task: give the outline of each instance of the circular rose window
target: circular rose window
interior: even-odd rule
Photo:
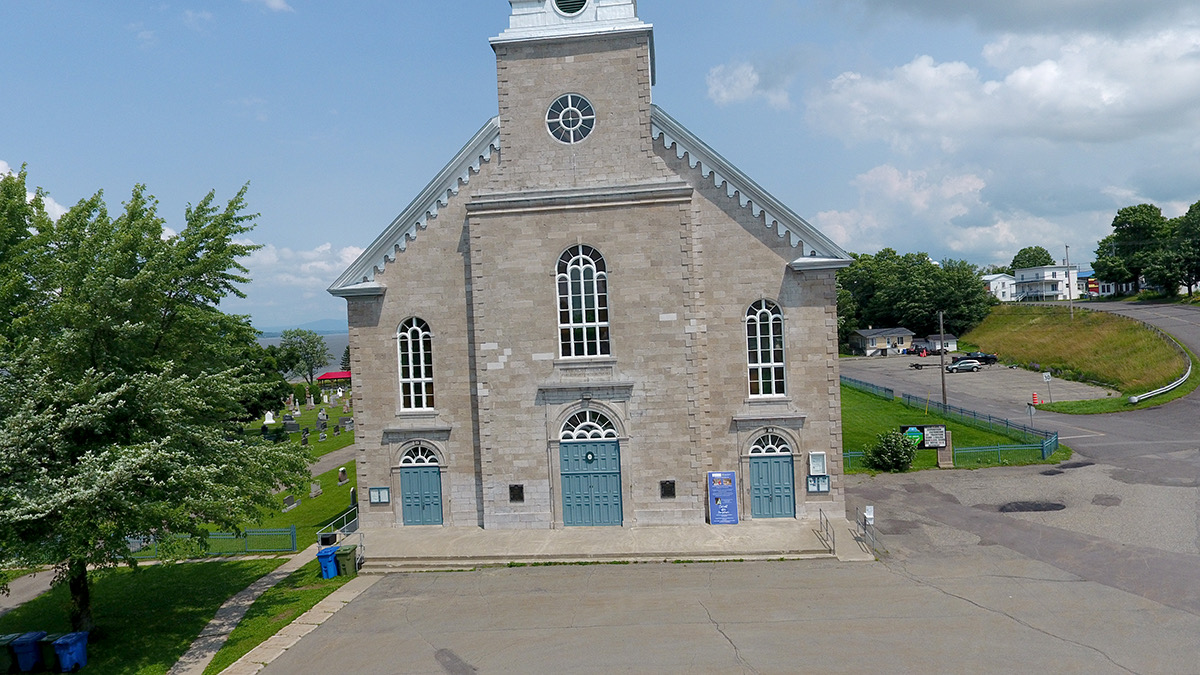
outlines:
[[[550,133],[558,140],[564,143],[571,144],[577,143],[585,139],[593,131],[595,124],[595,113],[593,107],[587,99],[577,94],[567,94],[560,97],[550,106],[546,117],[547,127]]]

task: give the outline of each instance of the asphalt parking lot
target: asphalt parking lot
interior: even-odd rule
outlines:
[[[984,402],[989,406],[1002,405],[1007,417],[1018,420],[1027,413],[1026,407],[1035,392],[1045,401],[1091,399],[1120,396],[1119,392],[1093,385],[1057,379],[1045,382],[1041,373],[996,364],[984,367],[978,372],[944,373],[948,404],[975,410]],[[897,355],[885,357],[850,357],[840,359],[841,375],[893,388],[897,395],[904,393],[941,402],[942,373],[937,356],[920,356]],[[945,363],[950,364],[952,355],[946,355]],[[912,365],[922,365],[919,370]]]

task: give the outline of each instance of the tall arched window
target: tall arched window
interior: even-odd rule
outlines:
[[[767,433],[755,440],[750,450],[750,454],[754,455],[765,454],[789,454],[792,452],[790,446],[785,439],[775,434]]]
[[[432,335],[426,322],[416,317],[405,320],[399,327],[397,335],[401,410],[434,408],[432,344]]]
[[[746,326],[749,386],[750,396],[774,396],[786,394],[785,377],[783,316],[778,306],[768,300],[760,300],[750,306],[746,314]]]
[[[605,356],[610,354],[609,337],[609,313],[607,291],[607,278],[605,262],[600,253],[590,246],[578,245],[567,249],[560,257],[557,268],[557,284],[559,307],[560,353],[563,358]]]

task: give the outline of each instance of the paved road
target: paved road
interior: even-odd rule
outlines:
[[[1195,394],[1158,408],[1106,416],[1037,415],[1036,424],[1057,430],[1078,453],[1071,465],[849,477],[849,507],[874,504],[886,554],[879,563],[785,562],[700,565],[570,566],[388,576],[286,652],[263,672],[463,673],[482,672],[921,672],[1200,673],[1200,422],[1200,395]],[[1187,308],[1108,304],[1103,309],[1130,314],[1166,329],[1200,352],[1200,311]],[[964,406],[1020,418],[1028,393],[1022,381],[1006,399],[963,387]],[[1005,513],[999,508],[1017,500],[1062,505],[1057,511]]]

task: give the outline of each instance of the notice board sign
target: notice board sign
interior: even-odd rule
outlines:
[[[735,472],[707,472],[707,482],[709,497],[709,524],[739,524],[738,514],[736,476]]]
[[[900,427],[900,432],[915,443],[918,449],[933,449],[946,447],[946,425],[910,425]]]

